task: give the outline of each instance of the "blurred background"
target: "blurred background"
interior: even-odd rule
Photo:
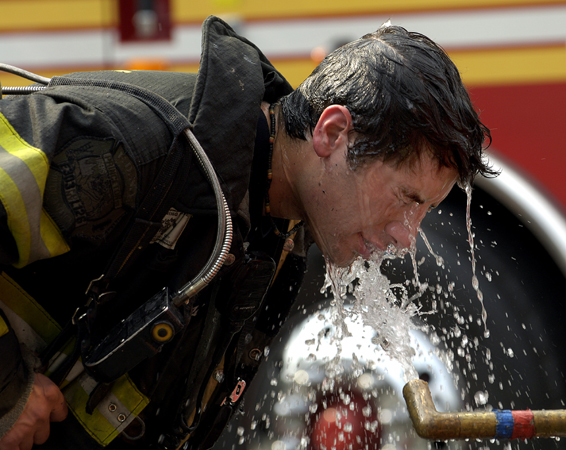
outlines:
[[[566,129],[564,125],[566,98],[566,2],[561,0],[391,0],[289,0],[275,2],[252,0],[0,0],[0,61],[49,77],[75,71],[102,69],[162,69],[178,71],[194,71],[198,69],[201,23],[210,14],[219,15],[258,46],[295,87],[310,73],[326,51],[375,29],[390,18],[394,24],[423,33],[442,45],[457,64],[485,123],[493,130],[494,150],[510,157],[548,190],[562,205],[566,205],[566,189],[562,186],[566,173]],[[0,73],[0,83],[6,87],[27,84],[24,80]]]
[[[430,286],[417,302],[423,310],[437,313],[416,318],[417,326],[429,330],[412,338],[420,357],[414,363],[420,377],[429,381],[434,398],[454,411],[480,408],[566,409],[566,359],[563,347],[566,337],[566,184],[566,1],[492,0],[297,0],[273,1],[237,0],[0,0],[0,61],[47,77],[91,69],[198,71],[202,21],[211,14],[222,17],[240,33],[256,44],[295,88],[331,49],[376,29],[386,21],[426,35],[444,47],[457,66],[484,123],[491,129],[493,141],[490,151],[503,174],[496,180],[479,179],[475,186],[471,211],[480,288],[484,294],[490,338],[485,338],[477,294],[471,287],[471,259],[465,213],[466,198],[461,190],[454,190],[440,208],[424,221],[422,228],[437,255],[444,259],[441,266],[419,238],[418,251],[419,278]],[[308,342],[332,346],[335,327],[325,319],[331,298],[319,292],[325,277],[323,257],[315,247],[309,254],[309,271],[297,304],[245,398],[245,404],[215,448],[282,450],[301,447],[308,450],[373,448],[382,450],[445,448],[559,449],[565,444],[561,441],[425,443],[413,433],[400,395],[401,379],[395,362],[388,361],[371,330],[353,342],[365,361],[353,361],[351,352],[342,358],[345,377],[329,378],[321,367],[325,355],[303,345]],[[323,411],[345,409],[361,411],[341,447],[332,442]],[[414,276],[411,261],[385,263],[383,270],[392,282],[402,283]],[[25,86],[29,81],[0,72],[1,86]],[[431,345],[449,357],[427,350]],[[344,435],[344,427],[333,430]],[[362,334],[363,327],[351,325]]]

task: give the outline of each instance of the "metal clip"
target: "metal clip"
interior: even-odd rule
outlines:
[[[73,325],[77,325],[79,321],[80,321],[85,318],[86,314],[85,309],[84,307],[78,307],[75,311],[73,315],[71,320]]]
[[[102,274],[101,276],[95,279],[91,280],[85,293],[87,297],[86,307],[90,306],[93,300],[99,305],[104,303],[109,300],[110,300],[116,295],[116,291],[103,291],[103,286],[99,282],[103,280],[106,274]],[[106,283],[106,287],[109,285]]]
[[[101,276],[95,279],[91,280],[85,293],[87,300],[84,307],[88,308],[93,300],[99,305],[99,299],[101,290],[98,282],[100,282],[105,276],[103,273]]]

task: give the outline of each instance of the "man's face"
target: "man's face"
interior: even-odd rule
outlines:
[[[372,253],[394,247],[398,253],[407,250],[415,243],[419,225],[428,211],[437,206],[448,194],[456,182],[458,174],[454,168],[442,167],[425,152],[412,166],[402,165],[398,167],[378,161],[369,164],[354,171],[349,168],[344,155],[336,152],[320,175],[307,203],[306,213],[308,222],[317,244],[327,259],[339,266],[347,266],[359,256],[370,260]]]

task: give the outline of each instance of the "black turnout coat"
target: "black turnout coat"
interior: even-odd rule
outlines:
[[[88,338],[95,342],[165,286],[173,292],[195,277],[210,257],[217,231],[217,210],[213,191],[182,134],[184,117],[213,164],[226,198],[234,224],[230,262],[181,313],[188,325],[155,356],[145,360],[127,373],[137,389],[150,400],[147,406],[107,448],[174,448],[190,431],[189,448],[207,448],[215,441],[237,402],[229,400],[236,387],[251,381],[264,350],[278,330],[297,293],[305,263],[302,251],[287,255],[262,213],[268,146],[268,125],[260,110],[261,101],[274,102],[293,89],[256,46],[238,35],[219,18],[209,17],[203,25],[202,58],[198,74],[134,71],[113,71],[78,73],[53,79],[47,88],[31,95],[5,96],[0,102],[0,167],[5,170],[0,178],[0,260],[4,279],[38,303],[62,329],[86,300],[85,291],[91,281],[105,274],[100,292],[111,292],[93,313]],[[0,289],[4,328],[0,327],[0,426],[5,433],[23,409],[33,378],[33,363],[13,323],[8,291]],[[72,413],[64,422],[52,425],[51,437],[43,448],[101,448],[100,444],[82,429],[79,417]],[[262,297],[266,286],[242,269],[250,259],[273,260],[275,268],[286,257],[260,308],[255,304],[249,317],[238,316],[238,302],[251,295]],[[175,245],[154,242],[168,212],[187,218]],[[105,386],[89,399],[91,409],[106,392]],[[196,426],[188,431],[179,423],[184,410],[185,422]],[[27,212],[23,223],[17,212],[23,203]],[[37,184],[28,192],[30,170]],[[19,188],[23,201],[12,200]],[[28,155],[33,163],[20,164]],[[125,435],[140,437],[137,441],[128,440]],[[282,220],[279,229],[289,224]]]

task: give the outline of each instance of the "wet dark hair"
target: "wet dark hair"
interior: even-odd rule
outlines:
[[[347,155],[350,166],[355,169],[373,160],[380,160],[398,165],[414,163],[423,151],[430,151],[441,165],[458,168],[460,185],[470,184],[476,174],[496,175],[483,158],[483,142],[491,143],[490,131],[481,122],[462,83],[458,70],[441,47],[422,34],[410,32],[399,26],[383,26],[377,30],[339,48],[327,56],[304,82],[292,93],[281,99],[281,109],[288,135],[302,140],[312,133],[324,109],[333,104],[345,106],[351,113],[357,138]]]

